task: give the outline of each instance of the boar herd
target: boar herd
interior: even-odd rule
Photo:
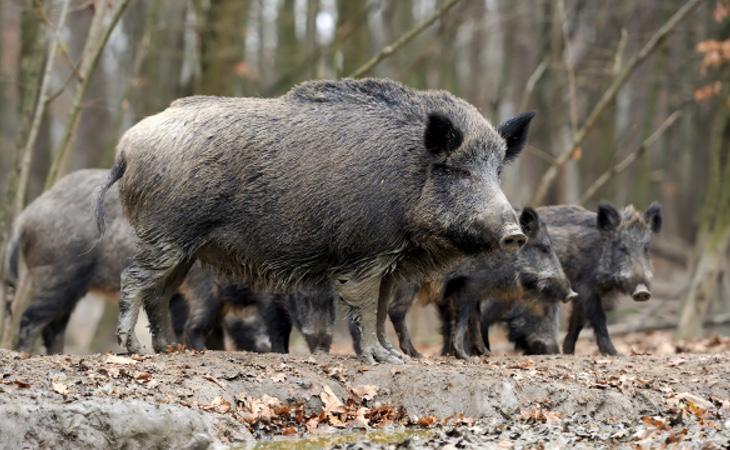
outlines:
[[[656,202],[641,213],[631,206],[618,210],[604,202],[594,212],[575,205],[514,209],[500,188],[501,173],[522,151],[534,113],[523,113],[494,127],[470,104],[444,91],[416,91],[388,79],[309,81],[274,99],[196,96],[175,101],[167,109],[136,124],[121,138],[112,170],[82,170],[68,175],[30,204],[16,220],[7,253],[4,284],[16,286],[22,270],[30,279],[33,294],[21,319],[15,348],[31,352],[40,336],[48,354],[62,352],[65,329],[77,301],[90,290],[119,298],[118,342],[128,353],[143,351],[134,331],[141,308],[148,317],[153,349],[159,352],[180,341],[191,349],[222,349],[226,335],[237,350],[288,352],[291,328],[300,330],[311,352],[330,351],[338,301],[345,307],[356,351],[364,361],[397,363],[418,356],[404,319],[413,303],[434,303],[442,320],[443,354],[466,358],[489,353],[489,326],[502,322],[516,347],[528,354],[559,353],[558,322],[561,302],[572,305],[563,353],[573,353],[579,333],[586,324],[593,327],[600,353],[617,354],[607,330],[606,311],[621,293],[640,301],[649,300],[652,275],[649,248],[652,235],[661,229],[661,210]],[[391,345],[384,332],[387,317],[394,325],[402,353]]]

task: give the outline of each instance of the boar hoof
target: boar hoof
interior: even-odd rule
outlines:
[[[143,349],[140,343],[134,334],[119,333],[118,338],[119,345],[123,348],[125,348],[129,354],[143,354]]]
[[[381,346],[371,346],[369,347],[364,347],[360,356],[363,360],[369,364],[383,363],[394,364],[404,364],[404,359]]]

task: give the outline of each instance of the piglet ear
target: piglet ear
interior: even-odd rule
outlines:
[[[653,233],[657,233],[661,231],[662,224],[661,205],[657,202],[652,202],[645,212],[645,221],[649,224],[651,229]]]
[[[448,154],[459,148],[463,141],[463,135],[460,129],[456,127],[450,119],[441,113],[432,113],[428,115],[424,138],[424,143],[427,150],[434,155]]]
[[[519,220],[522,230],[529,239],[533,239],[537,236],[540,226],[539,216],[533,208],[527,207],[522,210]]]
[[[608,202],[602,202],[598,204],[597,213],[597,225],[599,230],[604,231],[613,231],[619,226],[621,219],[619,212]]]
[[[501,123],[497,128],[500,135],[506,141],[507,147],[505,155],[505,162],[509,162],[517,158],[526,143],[530,123],[536,112],[526,112],[517,115]]]

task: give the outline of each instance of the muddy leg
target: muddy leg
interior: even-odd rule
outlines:
[[[585,318],[584,318],[581,304],[575,301],[572,308],[569,323],[568,331],[563,344],[563,354],[575,354],[575,346],[579,335],[585,324]]]
[[[142,348],[134,332],[140,309],[144,305],[150,316],[150,328],[153,333],[153,348],[157,351],[162,351],[170,344],[169,337],[173,335],[169,315],[169,298],[177,289],[191,263],[181,251],[166,247],[161,250],[152,248],[142,249],[132,260],[130,264],[123,272],[121,278],[121,291],[119,307],[120,311],[117,327],[117,336],[119,344],[130,353],[140,353]]]
[[[362,339],[362,352],[360,356],[364,361],[372,364],[376,362],[397,363],[403,363],[402,359],[398,357],[382,345],[379,338],[379,297],[381,280],[378,275],[361,281],[349,280],[335,280],[335,289],[342,300],[353,309],[353,313],[358,317]],[[387,317],[387,305],[382,318]]]

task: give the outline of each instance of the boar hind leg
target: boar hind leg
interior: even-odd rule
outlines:
[[[15,349],[18,351],[31,352],[35,343],[47,327],[54,322],[70,315],[78,301],[86,293],[86,280],[74,279],[74,285],[68,286],[39,287],[34,293],[29,306],[21,316]],[[60,342],[60,350],[57,344],[53,350],[62,351],[63,342]],[[47,346],[47,352],[52,352]]]
[[[381,281],[380,277],[371,277],[361,281],[349,280],[341,281],[336,279],[335,284],[337,293],[340,297],[352,310],[352,314],[358,318],[361,337],[361,352],[360,357],[367,362],[373,364],[377,362],[396,363],[400,364],[404,361],[382,345],[378,335],[378,306]]]
[[[42,334],[43,343],[46,349],[46,353],[50,355],[55,354],[61,354],[63,351],[65,337],[65,333],[71,313],[69,313],[53,321],[44,328]]]
[[[140,309],[143,305],[148,315],[153,342],[154,351],[164,351],[171,341],[173,335],[169,309],[169,300],[177,290],[192,262],[182,252],[168,247],[154,255],[154,249],[143,249],[135,256],[130,264],[123,272],[121,278],[121,291],[119,307],[120,312],[117,327],[118,343],[130,353],[140,353],[142,348],[134,332]]]

